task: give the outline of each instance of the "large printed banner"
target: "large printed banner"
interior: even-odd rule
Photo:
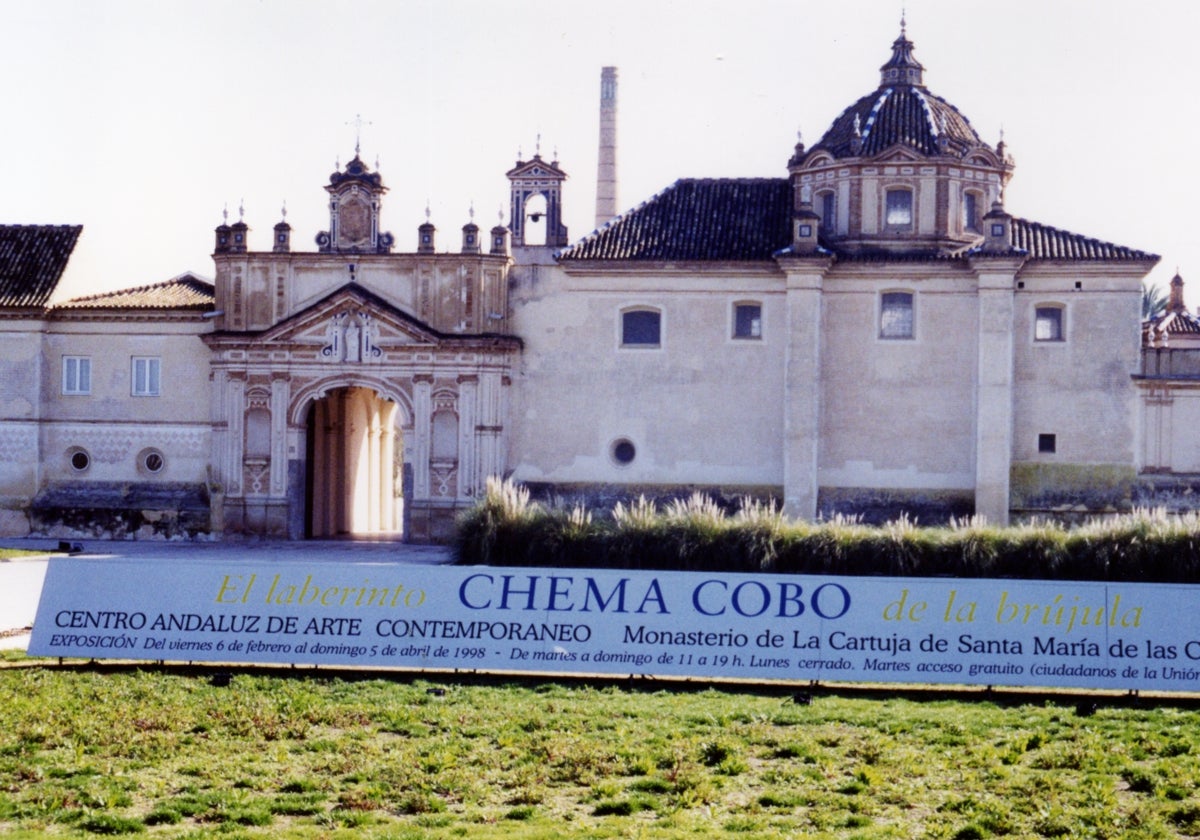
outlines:
[[[469,669],[801,680],[917,682],[1193,691],[1200,688],[1200,587],[1183,585],[925,578],[839,577],[399,565],[338,562],[210,562],[182,565],[168,561],[86,560],[51,559],[28,653],[40,656],[363,666],[411,669]]]

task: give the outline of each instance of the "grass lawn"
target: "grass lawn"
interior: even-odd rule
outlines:
[[[782,688],[704,689],[456,678],[347,679],[308,672],[235,673],[229,686],[218,686],[204,673],[91,667],[43,668],[10,653],[0,673],[0,835],[11,838],[140,834],[165,837],[445,838],[684,837],[974,838],[1009,837],[1163,838],[1200,834],[1200,714],[1185,703],[1158,706],[1104,697],[1093,715],[1073,698],[996,697],[817,691],[806,705]]]

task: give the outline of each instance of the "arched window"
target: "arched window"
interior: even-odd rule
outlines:
[[[661,346],[661,314],[658,310],[647,308],[634,308],[621,311],[621,346],[629,348],[656,348]]]
[[[523,235],[523,244],[529,246],[541,246],[546,244],[549,229],[548,218],[548,204],[545,195],[537,193],[528,198],[524,206]]]

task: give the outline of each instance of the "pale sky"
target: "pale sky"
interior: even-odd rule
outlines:
[[[876,88],[904,9],[929,90],[956,105],[993,146],[1002,132],[1017,165],[1006,206],[1015,215],[1163,256],[1151,279],[1165,286],[1178,266],[1189,286],[1189,301],[1200,301],[1200,237],[1195,233],[1198,178],[1192,160],[1200,118],[1196,49],[1200,4],[1180,0],[1011,0],[1001,3],[966,0],[611,0],[585,3],[572,0],[322,0],[1,0],[0,69],[5,85],[5,129],[0,139],[0,222],[82,224],[85,230],[64,284],[70,296],[159,282],[189,270],[211,278],[213,231],[227,205],[232,223],[243,201],[252,249],[267,250],[285,200],[296,250],[314,250],[313,237],[329,226],[323,188],[335,165],[354,156],[356,114],[362,114],[362,157],[389,186],[381,220],[401,251],[413,251],[428,200],[442,250],[457,250],[472,202],[482,228],[494,225],[509,193],[504,173],[537,143],[570,174],[563,204],[572,242],[593,229],[600,67],[619,67],[619,206],[630,209],[681,177],[784,177],[798,128],[811,146],[845,107]]]

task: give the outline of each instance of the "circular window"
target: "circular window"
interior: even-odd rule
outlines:
[[[156,449],[144,449],[138,456],[138,468],[140,472],[152,474],[156,474],[161,472],[165,465],[165,459],[163,453]]]
[[[614,461],[619,465],[628,465],[636,458],[636,449],[633,443],[627,439],[622,438],[613,443],[611,449],[611,455]]]
[[[90,456],[86,450],[76,448],[69,452],[69,461],[71,468],[77,472],[84,472],[90,467]]]

